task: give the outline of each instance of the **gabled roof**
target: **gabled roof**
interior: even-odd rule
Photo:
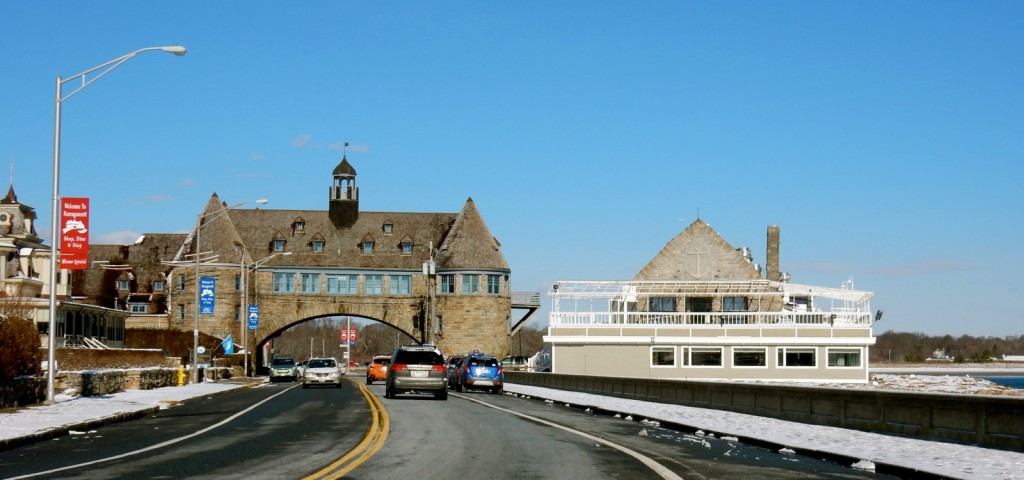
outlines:
[[[698,218],[681,233],[671,240],[666,245],[636,276],[636,280],[667,280],[685,281],[736,280],[753,280],[761,277],[756,267],[745,258],[706,223]]]

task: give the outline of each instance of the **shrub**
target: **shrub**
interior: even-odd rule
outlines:
[[[41,360],[40,337],[33,322],[25,318],[9,315],[0,314],[0,380],[10,379],[22,375],[35,375],[39,373]]]

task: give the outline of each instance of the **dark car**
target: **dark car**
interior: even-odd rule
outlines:
[[[499,395],[503,392],[503,368],[495,357],[487,355],[470,355],[463,359],[456,372],[456,390],[460,392],[472,389],[486,390]]]
[[[446,366],[446,370],[448,379],[448,388],[454,389],[455,387],[456,370],[459,364],[466,355],[454,355],[448,358]]]
[[[436,348],[426,345],[415,346],[403,346],[396,349],[392,355],[391,364],[386,374],[385,398],[395,398],[397,394],[414,392],[421,393],[432,393],[436,399],[447,400],[447,373],[443,356]]]

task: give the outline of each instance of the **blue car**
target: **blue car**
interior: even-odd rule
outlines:
[[[471,389],[486,390],[496,394],[503,394],[503,368],[495,357],[486,355],[474,354],[464,358],[455,371],[456,378],[455,387],[458,392]]]

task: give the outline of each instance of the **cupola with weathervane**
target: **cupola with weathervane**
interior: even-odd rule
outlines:
[[[352,226],[358,218],[358,188],[355,182],[356,172],[343,154],[342,162],[333,170],[333,183],[330,189],[329,217],[336,228],[344,228]]]

